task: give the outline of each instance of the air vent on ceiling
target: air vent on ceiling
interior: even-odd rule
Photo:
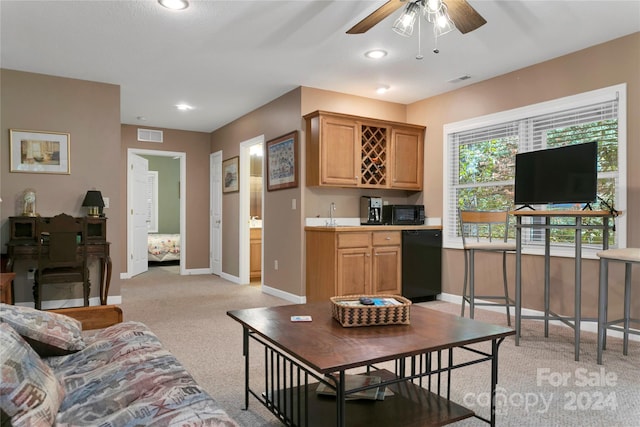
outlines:
[[[163,131],[146,129],[138,129],[137,137],[138,141],[148,142],[163,143]]]
[[[466,80],[471,78],[471,76],[469,75],[464,75],[450,80],[447,82],[452,83],[458,83],[458,82]]]

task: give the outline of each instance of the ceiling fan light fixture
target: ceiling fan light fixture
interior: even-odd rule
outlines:
[[[434,25],[434,32],[436,37],[441,36],[450,32],[456,28],[455,25],[448,15],[446,5],[442,4],[441,8],[436,14]]]
[[[433,23],[435,20],[437,12],[441,9],[443,4],[441,0],[426,0],[423,4],[423,15],[428,22]]]
[[[402,36],[407,37],[411,36],[413,32],[413,28],[420,11],[420,7],[418,6],[417,2],[411,2],[406,6],[405,10],[395,22],[392,28],[394,32]]]

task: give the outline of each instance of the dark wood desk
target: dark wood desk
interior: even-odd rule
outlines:
[[[450,400],[450,378],[452,370],[487,361],[491,362],[491,396],[495,397],[498,367],[498,347],[504,338],[515,333],[512,329],[496,326],[418,306],[411,306],[411,324],[344,328],[332,318],[330,302],[316,302],[307,304],[230,311],[226,314],[243,325],[243,352],[245,359],[245,406],[248,406],[250,393],[287,425],[326,425],[328,417],[334,414],[337,426],[344,426],[347,420],[354,425],[384,426],[393,425],[441,425],[474,416],[495,426],[495,399],[491,399],[490,418],[484,418]],[[346,370],[363,367],[371,370],[371,374],[381,377],[384,385],[390,388],[395,394],[382,401],[346,401],[346,396],[360,389],[345,390]],[[255,391],[256,382],[251,383],[249,376],[250,369],[255,371],[257,363],[262,363],[265,374],[261,391]],[[315,395],[319,381],[336,390],[337,399],[326,399]],[[453,349],[461,349],[478,358],[456,365],[453,361]],[[492,343],[491,352],[482,352],[467,345],[487,341]],[[373,364],[395,360],[395,372],[377,369]],[[250,341],[264,347],[264,351],[250,361]],[[312,315],[312,322],[293,322],[289,319],[294,315]],[[445,395],[441,396],[441,381],[445,377],[449,382],[447,387]],[[436,384],[432,387],[432,378]]]
[[[86,228],[85,232],[86,242],[82,243],[86,246],[87,256],[91,259],[98,259],[100,266],[100,299],[101,305],[106,305],[109,291],[112,271],[112,264],[110,256],[110,244],[106,239],[106,218],[90,217],[84,217],[80,219],[84,222]],[[10,217],[10,239],[7,245],[8,260],[6,269],[11,273],[16,260],[38,260],[38,247],[36,237],[36,221],[45,218],[39,217]]]

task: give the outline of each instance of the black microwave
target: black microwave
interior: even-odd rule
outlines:
[[[384,205],[382,215],[384,224],[395,225],[424,225],[425,221],[425,213],[423,205]]]

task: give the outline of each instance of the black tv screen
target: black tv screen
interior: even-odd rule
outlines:
[[[516,159],[514,204],[519,205],[577,203],[589,203],[595,201],[597,194],[597,142],[590,142],[517,154]]]

